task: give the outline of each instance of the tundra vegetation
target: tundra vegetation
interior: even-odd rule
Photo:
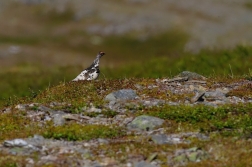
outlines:
[[[162,167],[167,165],[167,156],[179,149],[188,149],[195,147],[207,151],[208,157],[198,162],[188,162],[186,166],[252,166],[252,144],[252,105],[250,100],[252,96],[252,73],[251,69],[252,55],[252,46],[240,45],[232,49],[208,49],[202,50],[198,53],[192,53],[182,50],[189,36],[181,30],[173,29],[163,33],[154,35],[146,39],[139,39],[134,36],[136,32],[118,36],[103,36],[95,37],[78,29],[78,22],[72,22],[73,13],[70,9],[63,13],[58,13],[53,10],[47,13],[45,18],[40,7],[27,7],[27,13],[22,15],[35,14],[24,17],[24,21],[36,20],[38,22],[43,21],[40,30],[34,31],[30,35],[22,34],[0,33],[0,44],[7,45],[17,45],[31,51],[38,51],[41,47],[65,51],[70,54],[80,54],[84,52],[92,58],[101,48],[106,54],[101,61],[101,73],[99,79],[94,81],[69,82],[83,69],[82,65],[48,65],[47,61],[51,59],[52,54],[46,55],[41,62],[31,63],[22,60],[23,52],[11,57],[13,64],[9,66],[3,66],[0,72],[0,142],[20,138],[27,138],[40,135],[47,139],[53,139],[78,142],[85,142],[100,139],[109,140],[109,144],[102,144],[92,148],[92,156],[84,157],[92,161],[103,162],[102,157],[98,156],[102,150],[103,157],[108,157],[116,160],[120,163],[126,163],[129,153],[136,156],[144,156],[143,160],[150,162],[155,159]],[[70,117],[63,125],[55,126],[52,120],[43,122],[29,118],[28,112],[37,112],[42,105],[57,111],[62,111],[71,115],[79,115],[89,118],[103,117],[110,120],[116,119],[121,113],[113,108],[106,107],[107,103],[104,99],[110,93],[122,89],[134,89],[138,96],[178,103],[177,105],[165,104],[148,107],[142,104],[135,104],[133,100],[125,106],[124,116],[133,118],[142,115],[154,116],[163,119],[164,123],[159,128],[164,128],[164,134],[177,134],[195,132],[208,136],[208,140],[201,140],[197,138],[189,138],[190,143],[166,144],[156,144],[149,138],[144,138],[136,132],[129,131],[126,127],[115,124],[83,124]],[[190,105],[184,102],[194,96],[194,92],[176,94],[160,87],[152,87],[160,80],[174,77],[182,71],[192,71],[207,77],[205,88],[210,89],[220,86],[226,86],[247,81],[246,84],[237,85],[236,89],[231,89],[225,96],[230,97],[236,97],[244,100],[247,102],[227,103],[216,106],[210,106],[202,104]],[[13,155],[0,152],[0,166],[21,166],[27,164],[27,158],[31,158],[36,162],[39,158],[36,152],[30,155]],[[67,34],[55,33],[57,26],[68,26],[72,24],[71,28]],[[101,112],[86,112],[85,108],[88,109],[93,107]],[[20,104],[27,105],[24,110],[16,107]],[[99,40],[99,44],[89,44],[94,40]],[[44,166],[59,166],[56,162]],[[67,159],[68,154],[62,154],[62,159]],[[57,61],[67,62],[69,59],[61,59]],[[62,105],[50,105],[57,102]],[[21,10],[19,6],[15,12]],[[247,7],[252,8],[248,3]],[[154,158],[150,158],[154,153]]]

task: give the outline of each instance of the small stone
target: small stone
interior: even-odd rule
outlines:
[[[45,106],[39,106],[38,109],[40,111],[49,112],[50,114],[55,110],[52,110],[52,109]]]
[[[193,103],[197,102],[198,101],[204,101],[203,97],[205,94],[205,92],[197,92],[196,90],[196,93],[194,97],[192,97],[190,101]]]
[[[183,82],[188,80],[188,77],[174,77],[176,78],[168,79],[164,79],[160,82],[164,83],[168,83],[168,84],[172,82]]]
[[[208,157],[207,153],[199,148],[195,147],[196,148],[192,148],[188,150],[188,152],[190,151],[192,152],[188,154],[188,157],[189,161],[194,162],[200,162],[202,160],[207,158]]]
[[[46,160],[47,162],[50,161],[56,161],[57,159],[57,157],[53,155],[45,155],[47,156],[43,156],[42,155],[41,160]]]
[[[93,106],[87,111],[92,112],[101,113],[102,110]]]
[[[17,104],[19,105],[15,106],[15,108],[21,111],[25,111],[28,106],[27,104]]]
[[[61,102],[52,102],[48,105],[51,107],[62,106],[70,106],[72,104],[68,104],[64,102],[60,103]]]
[[[166,102],[164,100],[154,99],[150,99],[142,101],[143,105],[146,106],[150,107],[154,106],[158,106],[163,104]]]
[[[212,97],[213,98],[219,98],[226,97],[224,93],[220,91],[216,90],[217,91],[209,91],[205,92],[205,97],[207,98],[211,97],[210,98]]]
[[[151,138],[154,142],[154,143],[159,144],[178,144],[183,142],[180,138],[171,136],[168,136],[164,134],[155,134],[157,135],[152,135]]]
[[[163,134],[158,134],[156,135],[152,135],[151,138],[154,142],[156,144],[163,144],[167,143],[167,137],[168,139],[167,135]]]
[[[193,148],[190,148],[186,151],[193,152],[194,152],[198,150],[200,148],[196,147],[191,147]]]
[[[156,167],[156,166],[149,163],[145,161],[139,161],[141,162],[136,162],[134,163],[134,167]]]
[[[206,141],[210,139],[209,136],[204,135],[206,134],[199,133],[195,136],[200,140],[202,140]]]
[[[53,121],[55,126],[61,126],[65,124],[65,121],[66,123],[64,116],[63,118],[63,114],[54,114],[53,117]]]
[[[152,153],[147,159],[148,162],[150,162],[157,158],[158,154],[156,153]]]
[[[108,94],[105,98],[105,100],[110,101],[116,101],[116,98],[114,94],[112,93]]]
[[[174,157],[173,161],[176,163],[184,164],[184,163],[188,162],[188,159],[186,155],[184,154],[180,155],[179,155],[175,157]]]
[[[226,95],[230,90],[229,89],[224,87],[225,88],[218,88],[215,90],[221,92]]]
[[[3,145],[7,147],[22,147],[27,145],[28,144],[25,140],[21,139],[16,139],[12,140],[8,140],[4,141]]]
[[[31,158],[26,158],[26,162],[27,162],[26,166],[34,166],[34,162],[35,163],[33,159]]]
[[[133,85],[138,89],[140,90],[144,87],[138,84]]]
[[[192,91],[204,92],[208,89],[200,85],[189,85],[189,89]]]
[[[11,108],[6,108],[1,111],[0,112],[6,113],[10,113],[11,112]]]
[[[44,137],[40,135],[34,135],[33,138],[34,140],[39,141],[43,141],[44,139]]]
[[[108,144],[110,142],[106,139],[99,138],[97,139],[100,144]]]
[[[179,77],[188,77],[188,80],[194,80],[192,79],[201,80],[199,79],[204,80],[207,78],[203,76],[194,72],[186,71],[184,71],[182,72],[176,76]]]
[[[70,114],[66,114],[62,116],[65,120],[73,120],[80,121],[79,117],[76,115]]]
[[[186,165],[186,163],[191,162],[199,162],[204,159],[206,159],[208,158],[208,154],[204,151],[197,147],[191,147],[193,148],[185,149],[181,149],[176,151],[174,156],[170,157],[168,157],[168,164],[173,166],[177,166]]]
[[[113,92],[109,94],[105,97],[105,100],[109,101],[124,100],[134,100],[137,96],[135,91],[131,89],[123,89],[115,92]]]
[[[100,161],[100,165],[103,166],[117,166],[117,161],[113,158],[105,157],[107,158],[103,158],[102,161],[101,163]]]
[[[198,161],[197,160],[197,157],[198,153],[196,152],[194,152],[188,155],[188,157],[189,161],[194,162]]]
[[[162,125],[164,121],[165,120],[156,117],[144,115],[140,116],[139,116],[135,118],[132,122],[127,125],[127,128],[130,129],[145,130],[150,131],[148,130],[152,130],[157,127]]]

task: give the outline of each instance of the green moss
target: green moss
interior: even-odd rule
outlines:
[[[75,122],[75,124],[60,126],[56,126],[58,127],[53,126],[46,130],[43,134],[44,137],[49,138],[59,139],[63,139],[71,141],[82,140],[89,140],[99,138],[113,138],[120,137],[124,135],[124,133],[123,129],[120,128],[110,127],[102,125],[84,125],[76,124]]]
[[[42,130],[41,129],[36,123],[31,121],[32,120],[27,119],[26,114],[25,112],[20,112],[15,111],[8,113],[4,114],[0,114],[0,141],[8,139],[17,138],[27,137],[32,136],[35,134],[41,133]]]

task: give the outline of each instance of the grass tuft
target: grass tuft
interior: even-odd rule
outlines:
[[[122,128],[108,127],[109,126],[99,125],[84,125],[76,124],[75,122],[75,124],[60,126],[56,126],[58,127],[53,126],[47,129],[43,134],[44,137],[49,138],[59,139],[63,139],[71,141],[84,140],[88,140],[100,138],[114,138],[121,137],[125,134]]]

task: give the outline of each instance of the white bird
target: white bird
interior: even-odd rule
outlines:
[[[101,57],[105,55],[105,53],[100,51],[97,55],[96,59],[94,61],[91,65],[91,66],[82,71],[76,78],[71,81],[87,80],[94,80],[98,78],[100,72],[99,67],[99,61]]]

